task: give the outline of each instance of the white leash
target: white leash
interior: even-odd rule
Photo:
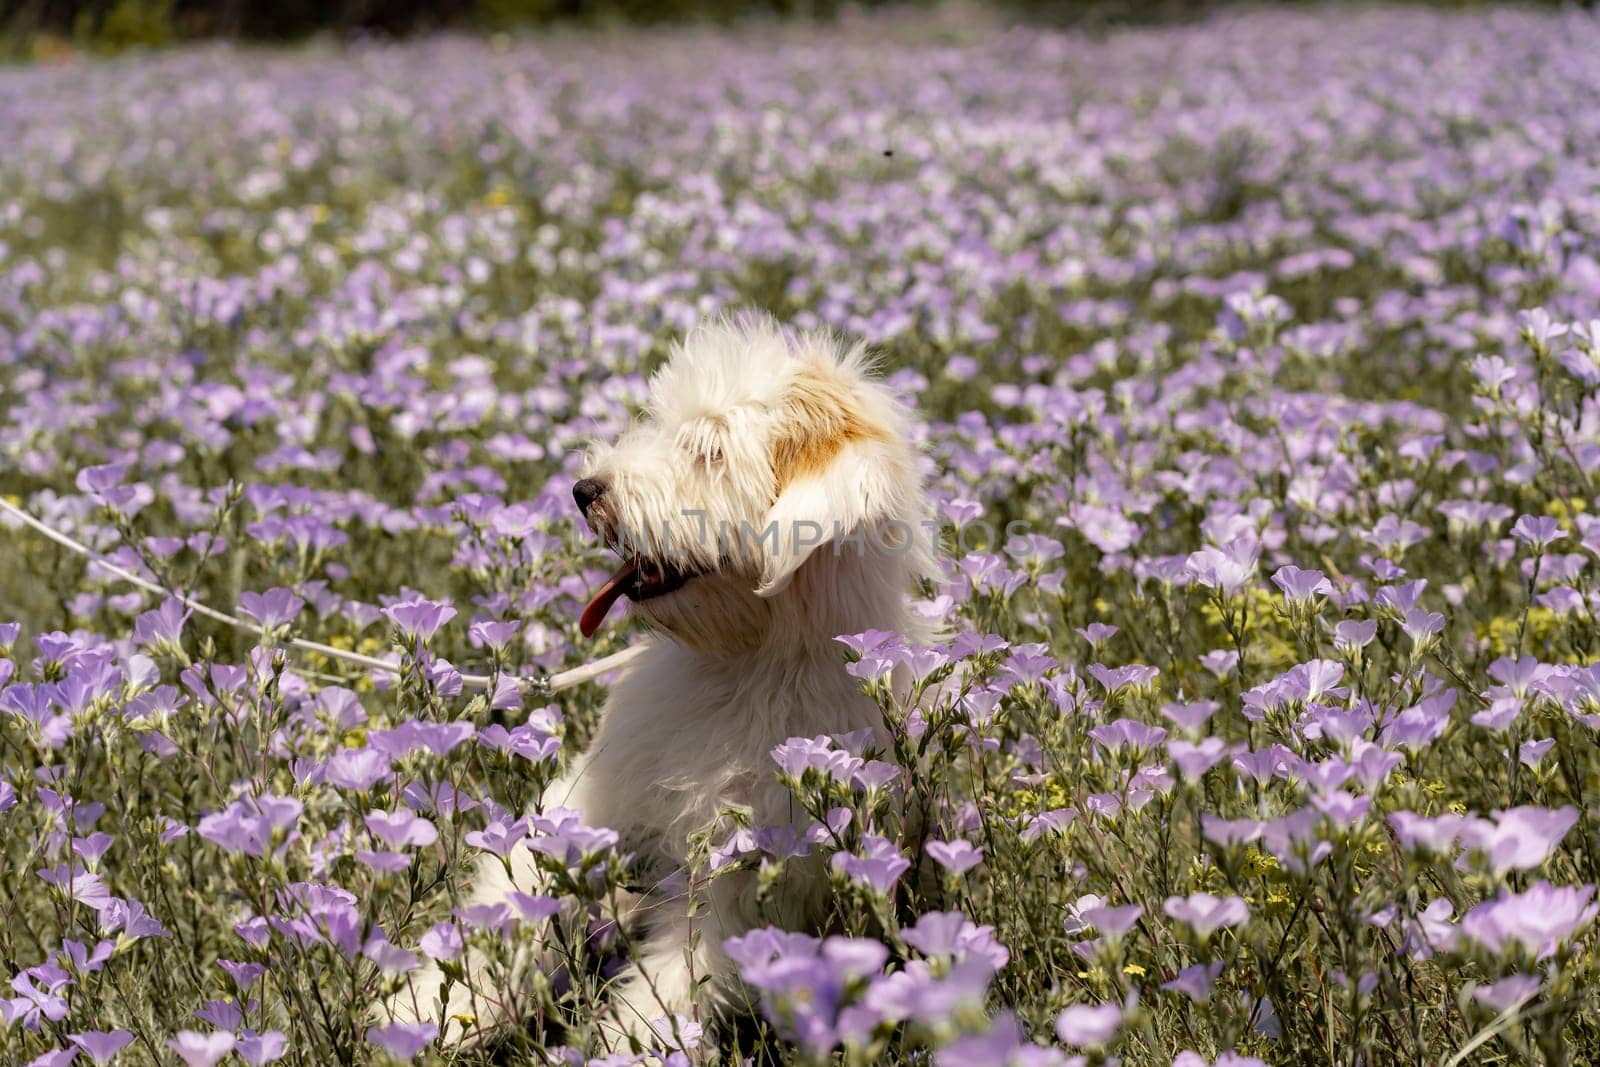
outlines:
[[[119,579],[151,593],[174,599],[194,613],[235,628],[262,635],[267,632],[261,626],[214,609],[193,598],[164,588],[112,562],[86,545],[42,522],[1,497],[0,510],[49,539],[94,563]],[[551,694],[589,682],[632,661],[648,649],[650,643],[645,640],[586,665],[553,674],[514,678],[519,691],[538,695]],[[399,674],[399,667],[388,661],[304,639],[292,638],[286,642],[289,647],[390,674]],[[491,676],[462,674],[463,686],[469,689],[487,691],[495,684]]]

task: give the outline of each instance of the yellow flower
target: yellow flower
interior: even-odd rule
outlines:
[[[1279,863],[1275,857],[1256,849],[1251,849],[1246,855],[1246,873],[1259,876],[1279,869]]]
[[[1559,520],[1568,520],[1573,514],[1585,512],[1587,507],[1586,501],[1578,496],[1571,498],[1553,498],[1547,501],[1544,509],[1546,514]],[[1569,525],[1563,521],[1563,526]]]

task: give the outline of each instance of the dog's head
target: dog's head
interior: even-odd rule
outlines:
[[[596,445],[588,456],[573,495],[585,518],[624,562],[584,610],[581,628],[591,635],[618,599],[627,596],[647,622],[694,646],[732,650],[760,643],[778,625],[822,629],[828,638],[851,627],[886,626],[896,617],[910,577],[930,570],[931,548],[919,456],[910,436],[911,413],[870,374],[862,348],[845,349],[829,335],[786,333],[769,319],[755,318],[703,326],[687,336],[652,379],[644,418],[610,445]]]

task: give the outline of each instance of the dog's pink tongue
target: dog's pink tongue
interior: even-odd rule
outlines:
[[[602,586],[585,607],[579,620],[580,630],[585,638],[592,637],[617,600],[621,598],[627,587],[634,579],[638,570],[637,562],[628,561]]]

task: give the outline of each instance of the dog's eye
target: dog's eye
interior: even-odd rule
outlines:
[[[698,421],[680,429],[676,439],[677,446],[687,453],[696,464],[707,467],[715,467],[723,465],[724,457],[720,436],[725,427],[721,422],[707,419]]]

